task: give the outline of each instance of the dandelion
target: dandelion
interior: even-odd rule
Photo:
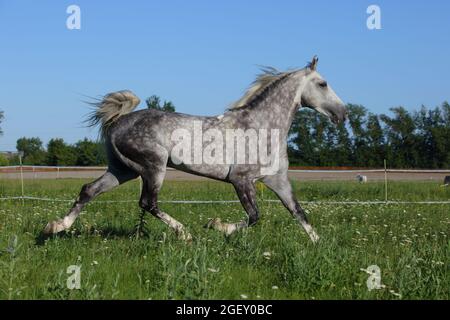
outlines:
[[[243,299],[248,299],[248,296],[244,294],[242,294],[239,296]]]
[[[432,264],[439,265],[437,266],[441,265],[444,265],[444,262],[440,261],[438,261],[432,260]]]
[[[393,290],[389,290],[390,293],[397,297],[401,298],[403,296],[401,294],[397,293]]]
[[[264,252],[263,255],[265,259],[269,260],[271,256],[271,252]]]
[[[216,273],[220,271],[217,269],[212,268],[208,268],[207,270],[213,273]]]
[[[273,290],[278,290],[279,288],[279,287],[275,285],[273,286],[272,287]]]

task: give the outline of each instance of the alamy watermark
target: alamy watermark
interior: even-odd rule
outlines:
[[[361,271],[366,272],[369,276],[366,282],[367,287],[369,291],[383,289],[387,287],[381,283],[381,270],[379,266],[375,265],[371,265],[365,269],[360,269]]]
[[[69,274],[69,275],[66,282],[66,285],[69,290],[80,289],[81,287],[81,266],[75,265],[71,265],[67,268],[66,273]]]
[[[381,25],[381,8],[377,5],[371,5],[367,8],[366,12],[369,16],[366,21],[367,28],[370,30],[379,30],[382,28]]]
[[[171,160],[176,165],[184,164],[185,165],[238,165],[242,164],[249,165],[259,165],[261,175],[272,175],[278,172],[280,164],[280,133],[279,129],[245,129],[226,129],[222,130],[214,129],[210,129],[203,131],[203,121],[194,121],[193,130],[183,129],[177,129],[172,132],[171,137],[171,141],[174,145],[171,151]]]
[[[70,30],[80,30],[81,28],[81,10],[79,6],[77,5],[71,5],[67,7],[66,12],[69,15],[66,20],[66,27]]]
[[[366,271],[369,275],[369,276],[366,282],[368,290],[370,291],[375,289],[378,290],[382,288],[381,281],[381,269],[376,265],[370,265],[366,270]]]

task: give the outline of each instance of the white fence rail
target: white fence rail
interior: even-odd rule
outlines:
[[[427,173],[450,174],[450,169],[382,169],[368,169],[358,168],[356,169],[335,170],[311,169],[290,169],[289,172],[297,172],[320,173],[365,173],[376,172],[380,173],[384,172],[393,173]],[[10,170],[12,169],[18,171],[22,170],[27,171],[37,171],[41,170],[46,169],[54,171],[60,170],[61,171],[99,171],[108,169],[106,166],[90,166],[86,167],[80,166],[48,166],[26,165],[21,166],[17,165],[15,166],[0,166],[0,174],[4,171],[9,169]],[[176,169],[171,168],[167,168],[167,170],[172,171],[176,171]]]

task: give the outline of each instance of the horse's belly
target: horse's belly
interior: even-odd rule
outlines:
[[[168,166],[169,167],[182,171],[196,175],[202,176],[214,179],[223,181],[227,180],[228,174],[230,169],[229,165],[205,164],[188,164],[184,163],[178,164],[173,162],[172,159],[169,159]]]

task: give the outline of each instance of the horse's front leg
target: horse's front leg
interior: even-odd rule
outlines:
[[[243,180],[241,181],[232,182],[233,186],[234,186],[241,203],[245,210],[248,216],[248,220],[244,220],[240,222],[236,223],[224,223],[218,218],[212,219],[207,223],[205,227],[215,229],[223,232],[227,235],[230,235],[235,232],[248,227],[253,226],[257,222],[259,218],[259,214],[256,201],[256,191],[255,186],[253,182],[248,180]]]
[[[300,223],[306,232],[309,236],[312,242],[317,242],[320,238],[309,223],[306,216],[305,212],[296,199],[294,194],[286,172],[284,173],[265,177],[263,181],[271,190],[275,192],[282,202],[283,204],[290,212]]]

